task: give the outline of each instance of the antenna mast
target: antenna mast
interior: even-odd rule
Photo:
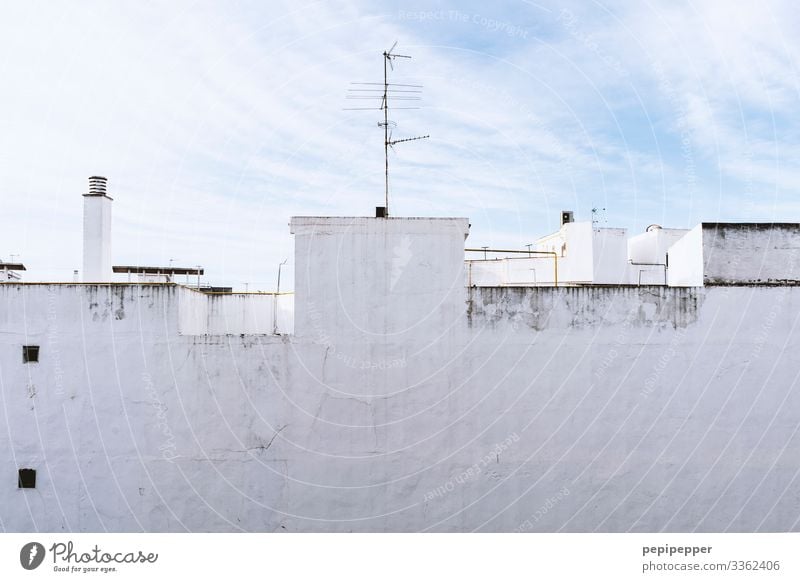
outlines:
[[[378,122],[378,126],[384,128],[385,178],[385,187],[384,191],[385,197],[384,216],[389,217],[389,149],[400,143],[430,138],[429,135],[420,136],[396,140],[392,139],[392,130],[397,124],[388,118],[389,104],[389,98],[400,101],[418,101],[422,98],[418,94],[422,92],[422,85],[416,85],[389,83],[388,77],[389,69],[393,70],[393,63],[395,59],[400,58],[410,59],[412,56],[393,53],[397,43],[396,41],[389,50],[383,51],[383,69],[384,75],[382,95],[374,94],[380,89],[374,88],[351,88],[347,99],[368,99],[381,98],[381,105],[378,109],[383,111],[383,121]],[[352,83],[352,85],[381,85],[378,83]],[[373,107],[365,107],[363,108],[347,108],[347,110],[377,109]],[[392,109],[417,109],[420,107],[392,107]]]

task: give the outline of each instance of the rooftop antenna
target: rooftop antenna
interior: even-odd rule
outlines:
[[[389,69],[394,70],[394,61],[398,58],[410,59],[412,56],[399,54],[393,52],[397,44],[397,40],[391,48],[383,52],[383,64],[384,78],[383,83],[350,83],[357,88],[350,88],[346,99],[381,99],[379,107],[368,107],[346,108],[346,110],[383,110],[383,121],[378,121],[378,126],[384,129],[385,177],[385,205],[383,211],[383,217],[389,217],[389,148],[393,150],[396,144],[430,138],[429,135],[419,136],[397,140],[393,139],[392,130],[398,125],[388,118],[390,96],[393,101],[417,101],[421,100],[422,85],[389,83],[388,78]],[[419,107],[397,107],[393,106],[392,109],[419,109]]]
[[[598,226],[601,221],[604,223],[607,223],[606,212],[606,207],[600,208],[594,207],[591,209],[592,219],[592,224],[593,228],[601,228]]]

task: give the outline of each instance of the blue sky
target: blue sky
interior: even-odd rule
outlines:
[[[28,266],[27,280],[68,280],[81,261],[81,197],[90,174],[106,174],[114,201],[114,264],[203,264],[212,283],[271,290],[277,264],[293,252],[287,224],[291,215],[371,215],[383,197],[383,153],[378,111],[345,111],[348,83],[382,79],[381,51],[397,40],[399,49],[415,58],[398,63],[393,82],[424,84],[423,109],[393,113],[396,138],[430,133],[431,140],[399,145],[391,158],[393,215],[468,216],[472,222],[469,244],[519,247],[556,228],[560,209],[574,209],[578,220],[590,220],[592,207],[605,208],[601,223],[640,232],[650,223],[687,228],[702,220],[800,221],[800,123],[798,119],[798,11],[788,2],[249,2],[4,2],[0,22],[0,188],[3,204],[0,257],[22,259]]]

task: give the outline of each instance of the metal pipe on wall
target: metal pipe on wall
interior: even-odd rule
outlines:
[[[558,254],[554,251],[517,250],[491,249],[487,248],[475,249],[466,248],[464,252],[498,253],[518,253],[530,255],[535,254],[552,256],[554,263],[554,287],[558,287]]]

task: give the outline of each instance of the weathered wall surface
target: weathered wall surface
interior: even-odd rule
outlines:
[[[186,335],[266,334],[279,333],[292,333],[293,329],[293,294],[239,293],[209,294],[198,292],[190,293],[188,289],[182,292],[179,307],[179,332]]]
[[[800,224],[790,223],[702,223],[704,285],[727,284],[796,283],[800,282]]]
[[[8,531],[419,531],[657,531],[798,531],[800,392],[796,387],[800,288],[775,286],[674,288],[463,289],[460,316],[435,334],[362,337],[332,332],[296,337],[179,334],[181,303],[196,293],[175,286],[7,285],[0,285],[0,525]],[[38,469],[36,490],[16,489],[16,472],[21,466]],[[22,364],[21,344],[41,345],[40,362]]]
[[[726,285],[800,285],[800,224],[790,223],[701,223],[669,248],[669,286]]]
[[[696,288],[672,288],[661,286],[601,287],[583,286],[579,287],[547,288],[478,288],[469,290],[468,309],[468,320],[470,327],[508,325],[542,330],[551,327],[568,329],[595,326],[631,325],[635,322],[645,325],[684,327],[696,321],[698,302],[705,298]]]

